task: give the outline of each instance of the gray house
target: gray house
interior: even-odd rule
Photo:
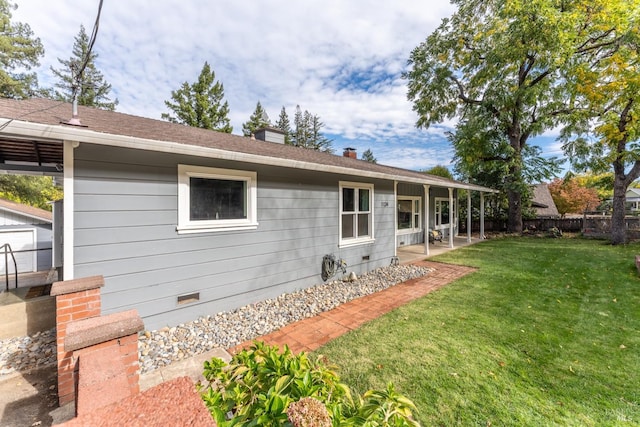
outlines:
[[[467,190],[467,203],[471,206],[470,193],[494,192],[487,188],[355,159],[350,151],[340,156],[284,145],[277,132],[269,129],[256,133],[264,141],[118,113],[80,107],[78,117],[70,125],[71,105],[37,98],[23,101],[1,99],[0,106],[0,168],[10,171],[18,169],[63,176],[64,184],[63,278],[68,279],[99,274],[105,276],[102,304],[104,314],[136,308],[150,329],[171,325],[320,283],[323,257],[330,254],[347,262],[348,270],[360,274],[391,263],[400,246],[420,244],[429,252],[424,230],[432,228],[442,229],[451,247],[457,230],[457,191]]]

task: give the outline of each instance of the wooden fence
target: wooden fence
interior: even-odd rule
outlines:
[[[561,219],[542,218],[538,219],[527,219],[523,220],[523,229],[533,229],[541,231],[545,231],[554,227],[566,232],[580,232],[583,228],[583,218],[569,218]],[[507,232],[507,220],[501,220],[485,219],[485,232]],[[480,232],[480,224],[479,220],[472,221],[472,232]],[[466,233],[467,225],[463,218],[460,222],[460,233]]]
[[[600,238],[609,238],[611,231],[611,216],[594,215],[590,216],[577,218],[553,219],[527,219],[523,220],[523,229],[535,230],[544,232],[554,227],[559,229],[564,232],[571,232],[582,233],[585,237]],[[624,218],[627,231],[627,238],[630,240],[640,240],[640,218],[637,216],[628,216]],[[485,232],[507,232],[507,220],[501,220],[485,219]],[[480,228],[479,219],[472,222],[472,232],[479,232]],[[466,233],[466,221],[461,218],[460,225],[460,233]]]

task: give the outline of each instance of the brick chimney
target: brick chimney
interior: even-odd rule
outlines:
[[[344,149],[343,156],[346,157],[356,159],[357,159],[357,152],[355,148],[347,147]]]

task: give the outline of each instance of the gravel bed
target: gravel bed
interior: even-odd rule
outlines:
[[[54,364],[56,363],[56,330],[53,328],[46,331],[37,333],[31,336],[17,337],[9,339],[0,340],[0,377],[18,371],[26,371]]]
[[[400,265],[380,268],[359,277],[354,281],[346,281],[338,280],[322,284],[229,311],[205,317],[170,328],[166,327],[156,331],[144,331],[139,337],[140,373],[146,373],[180,360],[217,348],[230,348],[245,341],[270,333],[290,323],[333,309],[339,305],[357,298],[377,292],[399,283],[428,274],[432,269],[411,265]],[[55,328],[32,336],[0,340],[0,376],[17,371],[25,371],[55,363]]]

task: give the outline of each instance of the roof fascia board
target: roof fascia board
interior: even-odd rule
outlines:
[[[24,217],[25,217],[42,221],[49,223],[53,223],[51,219],[42,217],[17,210],[1,206],[0,205],[0,210],[7,212]]]
[[[70,126],[43,124],[13,120],[2,132],[9,134],[14,134],[20,136],[53,139],[63,141],[74,141],[102,145],[188,155],[275,166],[364,177],[374,179],[379,179],[454,188],[477,191],[498,193],[498,191],[479,186],[461,183],[443,183],[437,180],[432,180],[427,177],[423,178],[417,178],[378,172],[366,171],[330,165],[325,165],[288,159],[251,154],[185,144],[174,142],[153,140],[135,137],[97,132],[84,128],[74,128]]]

